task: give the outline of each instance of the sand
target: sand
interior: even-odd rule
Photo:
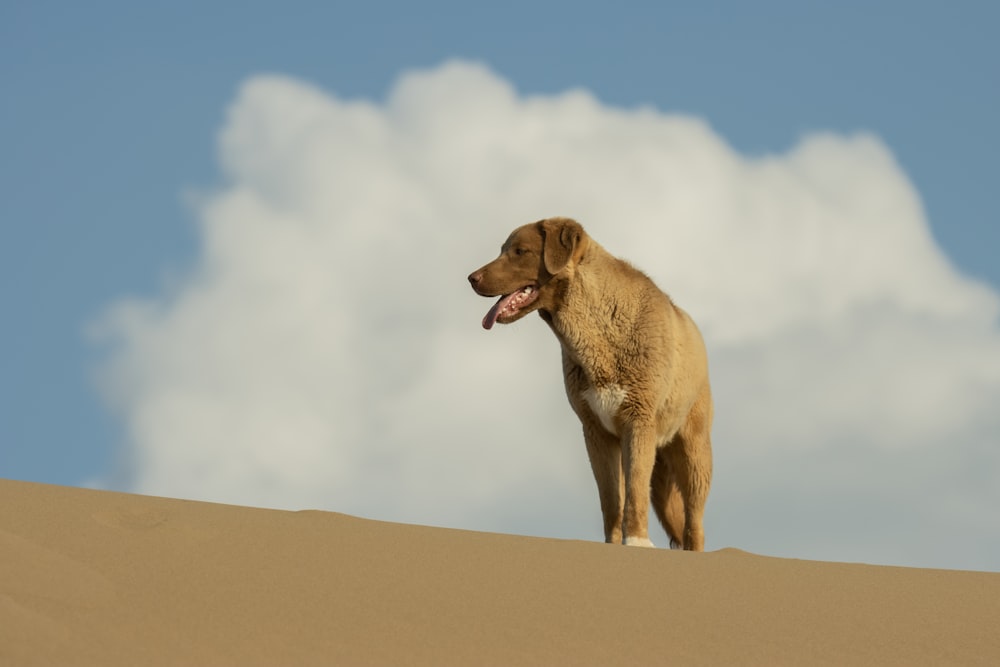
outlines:
[[[889,665],[1000,664],[1000,574],[917,569],[770,558],[731,549],[699,554],[392,524],[321,511],[287,512],[0,480],[0,665],[506,665],[674,664],[679,665]]]

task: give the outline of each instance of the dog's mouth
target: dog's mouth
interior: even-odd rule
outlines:
[[[538,297],[538,285],[531,284],[509,294],[502,296],[486,315],[482,322],[483,329],[490,330],[497,321],[503,323],[509,321],[527,306],[534,302]]]

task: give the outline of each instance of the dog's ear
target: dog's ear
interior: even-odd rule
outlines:
[[[584,230],[580,224],[570,218],[550,218],[539,222],[543,238],[543,260],[545,268],[550,274],[555,275],[564,269],[569,262],[580,245],[584,236]]]

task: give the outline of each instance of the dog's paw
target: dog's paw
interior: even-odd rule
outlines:
[[[655,548],[655,546],[649,538],[637,537],[626,537],[623,543],[627,546],[635,546],[644,547]]]

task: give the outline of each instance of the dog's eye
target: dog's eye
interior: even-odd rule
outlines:
[[[524,255],[527,251],[528,250],[522,247],[516,247],[514,250],[514,254],[519,257]]]

